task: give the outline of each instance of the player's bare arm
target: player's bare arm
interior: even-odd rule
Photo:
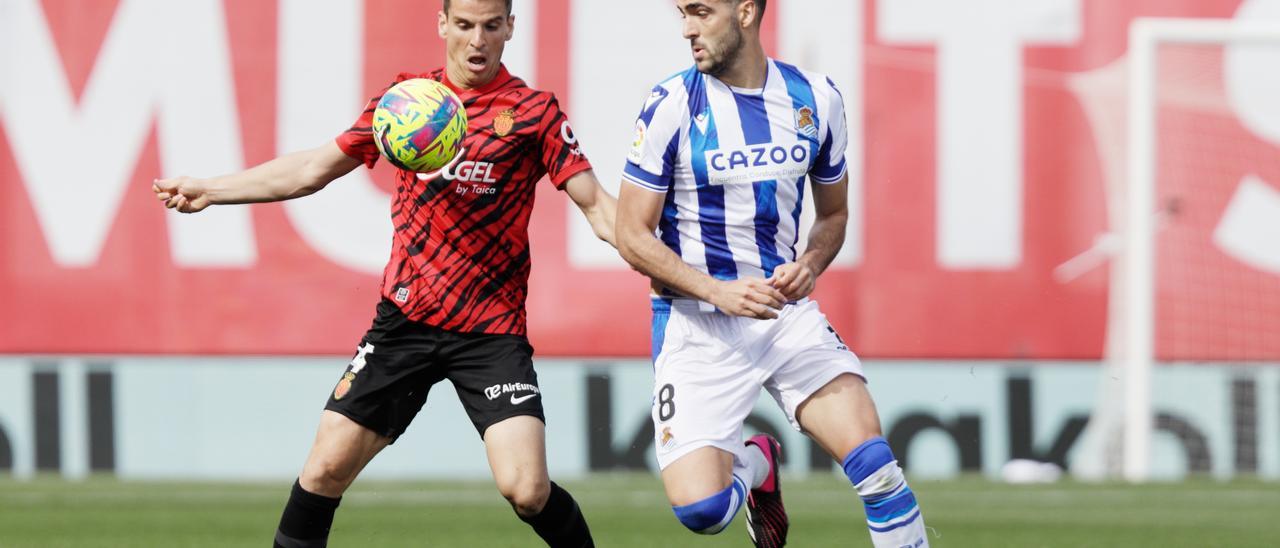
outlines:
[[[309,195],[323,188],[332,181],[346,174],[360,165],[360,161],[347,156],[333,141],[317,148],[284,155],[238,173],[203,179],[183,176],[153,181],[153,188],[156,198],[164,202],[165,207],[184,213],[196,213],[214,204],[236,204],[281,201]]]
[[[782,265],[775,269],[769,283],[791,301],[806,297],[815,289],[817,278],[830,264],[843,245],[848,218],[847,191],[848,178],[847,173],[839,182],[831,184],[815,184],[813,191],[815,206],[815,221],[810,231],[805,252],[794,262]]]
[[[617,203],[616,198],[603,188],[594,174],[593,170],[586,170],[572,176],[565,182],[564,190],[582,212],[590,224],[595,235],[616,248],[617,244],[614,232]]]
[[[619,250],[623,258],[634,268],[663,285],[683,294],[711,303],[726,314],[763,319],[774,319],[786,300],[781,292],[768,284],[766,280],[757,278],[743,278],[731,281],[718,280],[689,266],[653,235],[659,220],[665,194],[649,191],[624,181],[619,192],[616,232]]]

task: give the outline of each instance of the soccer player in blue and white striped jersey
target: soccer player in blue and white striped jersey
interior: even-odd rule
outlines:
[[[695,532],[714,535],[725,528],[745,501],[749,534],[757,546],[783,546],[789,525],[779,490],[779,442],[764,434],[742,442],[742,425],[763,387],[770,392],[793,424],[839,461],[862,499],[873,543],[878,547],[920,547],[929,545],[919,508],[885,439],[859,363],[808,295],[843,243],[847,213],[846,124],[842,98],[830,79],[766,57],[758,35],[767,0],[676,0],[696,65],[658,84],[646,100],[638,120],[620,194],[615,236],[625,260],[653,280],[654,419],[658,460],[667,494],[679,521]],[[803,195],[811,187],[817,214],[803,253],[796,252]]]

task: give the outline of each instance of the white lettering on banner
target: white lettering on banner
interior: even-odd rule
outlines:
[[[1274,69],[1280,65],[1280,44],[1272,42],[1231,43],[1226,45],[1224,55],[1224,69],[1225,85],[1229,103],[1247,129],[1264,139],[1280,147],[1280,102],[1275,99],[1280,96],[1280,73]],[[1280,0],[1246,0],[1235,14],[1235,20],[1261,20],[1280,21]]]
[[[1275,69],[1280,63],[1280,45],[1256,43],[1227,44],[1224,57],[1224,78],[1229,103],[1245,127],[1252,133],[1280,147],[1280,104],[1275,99],[1280,96],[1280,74]],[[1280,275],[1280,221],[1280,193],[1255,176],[1250,174],[1241,182],[1214,234],[1214,243],[1228,254],[1253,267]],[[1235,14],[1235,19],[1280,20],[1280,0],[1246,0]]]
[[[354,121],[363,102],[364,2],[357,0],[318,2],[303,0],[281,0],[280,11],[277,147],[281,153],[315,147],[331,140]],[[305,199],[286,202],[284,207],[291,222],[308,245],[336,264],[366,273],[380,273],[389,255],[392,231],[389,213],[390,197],[373,184],[368,170],[358,167],[323,190]]]
[[[1022,47],[1027,44],[1073,44],[1081,38],[1081,0],[1077,0],[879,0],[878,27],[882,40],[893,45],[936,44],[938,59],[938,182],[936,237],[938,260],[943,267],[954,269],[1008,269],[1018,266],[1022,259],[1023,83]]]
[[[531,87],[538,88],[537,77],[537,58],[540,52],[538,37],[540,36],[538,29],[538,0],[513,0],[512,5],[512,15],[516,17],[514,31],[503,52],[502,62],[511,73],[521,78]]]
[[[0,68],[0,115],[40,227],[56,264],[72,268],[92,266],[98,257],[129,185],[146,185],[149,181],[132,181],[143,145],[154,120],[158,120],[160,158],[164,174],[216,174],[244,168],[222,3],[216,0],[169,1],[163,0],[124,0],[119,4],[80,101],[77,106],[38,0],[6,0],[4,17],[0,19],[0,51],[23,53],[5,56]],[[167,216],[173,259],[180,266],[248,267],[257,260],[249,211],[244,208],[214,208],[196,216]]]
[[[824,73],[833,80],[843,97],[848,129],[845,155],[848,175],[848,219],[844,246],[831,264],[850,268],[859,264],[863,255],[865,218],[863,208],[864,197],[863,172],[863,112],[864,4],[862,0],[806,0],[781,2],[778,7],[778,42],[782,60],[794,65]],[[800,234],[807,234],[814,220],[813,192],[806,192],[801,221]],[[814,32],[814,13],[822,14],[822,26],[828,32]],[[801,237],[797,243],[797,251],[802,252],[808,238]]]
[[[705,153],[708,170],[708,180],[711,185],[746,184],[768,180],[795,180],[806,175],[809,168],[809,146],[805,144],[786,145],[776,144],[774,145],[749,145],[741,148],[712,150]]]
[[[64,475],[89,469],[91,442],[109,442],[115,449],[109,472],[123,479],[279,479],[295,477],[303,448],[311,446],[314,431],[298,425],[314,424],[315,396],[333,390],[332,358],[123,358],[89,369],[55,357],[55,367],[34,368],[28,360],[0,357],[0,439],[9,439],[11,474],[24,480],[36,474],[36,436],[63,440],[56,454]],[[1072,422],[1085,420],[1098,395],[1098,367],[1088,362],[870,361],[863,363],[869,377],[877,379],[885,436],[900,441],[910,474],[920,477],[951,477],[963,472],[997,475],[1011,455],[1030,455],[1050,463],[1087,458],[1084,439],[1073,433]],[[1193,444],[1166,433],[1164,449],[1153,455],[1153,470],[1164,480],[1209,473],[1221,478],[1242,475],[1276,479],[1280,473],[1280,420],[1280,371],[1268,365],[1235,370],[1220,363],[1158,367],[1154,406],[1183,426]],[[548,464],[553,475],[577,475],[597,471],[654,469],[651,427],[651,367],[647,360],[611,360],[609,364],[584,360],[539,360],[540,377],[548,390],[545,415],[559,427],[547,429]],[[458,398],[430,397],[421,414],[432,419],[432,434],[410,433],[396,442],[401,449],[380,454],[361,477],[388,479],[432,477],[489,479],[483,444],[438,444],[439,439],[464,439],[475,432]],[[798,472],[830,473],[829,460],[807,458],[818,449],[799,432],[785,427],[788,419],[767,397],[751,409],[752,425],[772,425],[792,450],[787,466]],[[59,404],[34,388],[36,377],[57,376]],[[501,383],[487,388],[486,397],[520,400],[539,391],[506,391]],[[84,389],[90,375],[107,375],[114,390],[98,393]],[[101,407],[115,410],[103,417],[70,412]],[[108,426],[97,440],[89,436],[95,421]],[[1232,455],[1252,455],[1255,466],[1244,465]],[[1034,412],[1037,421],[1008,421]],[[430,466],[423,466],[422,454],[432,454]],[[1237,399],[1242,385],[1252,397]],[[230,396],[245,405],[226,405]],[[265,451],[244,451],[244,447],[271,448]]]
[[[1248,176],[1238,187],[1213,235],[1215,245],[1232,257],[1257,269],[1280,275],[1280,196],[1280,191],[1273,188],[1255,176]]]
[[[656,83],[691,63],[689,42],[679,38],[680,19],[668,2],[622,2],[591,0],[570,0],[569,43],[592,46],[569,48],[569,72],[570,100],[565,103],[573,128],[603,187],[616,196],[618,192],[624,165],[635,136],[637,114]],[[619,270],[629,268],[613,248],[595,236],[592,228],[577,207],[567,207],[565,213],[569,239],[567,252],[569,264],[574,267]],[[618,20],[621,16],[627,23],[622,25],[601,25],[600,21]]]

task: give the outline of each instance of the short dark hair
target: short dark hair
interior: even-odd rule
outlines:
[[[450,11],[451,0],[443,0],[443,10],[446,14]],[[510,15],[512,11],[512,6],[513,0],[505,0],[506,10],[508,15]],[[758,2],[762,2],[765,0],[755,0]]]

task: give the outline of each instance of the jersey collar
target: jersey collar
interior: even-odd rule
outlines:
[[[492,91],[506,84],[512,78],[504,64],[500,64],[499,70],[495,75],[493,79],[480,87],[468,89],[462,88],[450,81],[447,70],[442,71],[442,82],[450,89],[460,96],[467,95],[483,95]]]

